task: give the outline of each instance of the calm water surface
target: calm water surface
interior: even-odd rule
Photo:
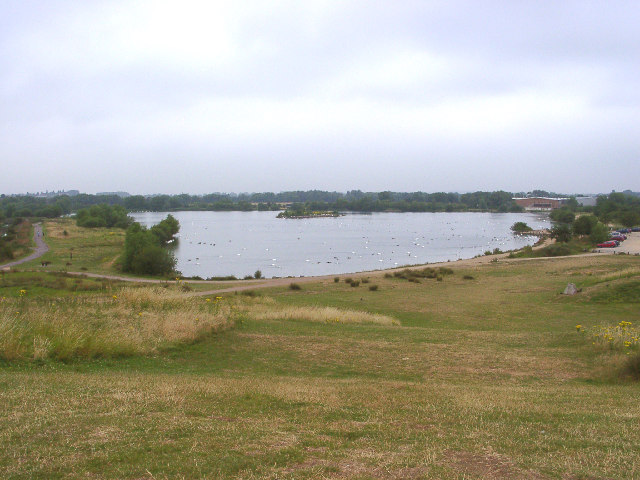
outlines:
[[[534,229],[549,228],[548,215],[524,213],[393,213],[351,214],[336,218],[290,219],[276,219],[277,212],[171,212],[181,225],[178,244],[175,251],[178,269],[183,275],[204,277],[234,275],[240,278],[261,270],[264,277],[312,276],[383,269],[406,265],[470,258],[496,248],[508,250],[535,243],[536,238],[512,235],[510,228],[516,221],[524,221]],[[131,214],[135,220],[146,226],[152,226],[166,217],[167,212],[144,212]]]

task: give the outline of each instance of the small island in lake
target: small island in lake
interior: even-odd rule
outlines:
[[[345,215],[337,211],[317,210],[312,211],[304,208],[299,208],[291,207],[281,212],[277,215],[277,218],[296,219],[316,218],[331,217],[339,217]]]

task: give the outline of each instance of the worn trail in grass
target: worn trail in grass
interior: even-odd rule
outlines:
[[[270,298],[235,296],[223,299],[245,312],[234,327],[192,344],[167,350],[159,355],[70,362],[4,363],[0,369],[0,470],[3,478],[506,478],[639,478],[640,436],[640,385],[613,380],[608,376],[626,355],[594,346],[574,326],[579,323],[586,327],[623,318],[637,323],[639,304],[625,296],[621,301],[607,302],[620,285],[639,280],[640,262],[632,257],[597,257],[509,264],[496,263],[457,271],[440,282],[430,279],[415,283],[371,274],[369,283],[379,285],[378,291],[330,281],[304,285],[300,292],[282,288],[264,293]],[[396,318],[400,324],[345,322],[346,317],[320,320],[310,313],[303,321],[269,313],[307,307],[357,310]],[[559,295],[569,280],[584,289],[576,298]]]

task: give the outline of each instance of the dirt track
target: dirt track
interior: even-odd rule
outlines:
[[[21,259],[17,260],[1,265],[0,264],[0,269],[7,269],[21,264],[37,258],[41,256],[49,250],[48,245],[44,241],[42,233],[42,225],[38,223],[34,225],[34,240],[36,244],[36,248],[34,252],[28,256]]]

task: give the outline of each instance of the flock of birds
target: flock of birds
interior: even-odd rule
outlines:
[[[444,238],[429,238],[425,236],[414,236],[410,243],[399,240],[397,236],[391,236],[382,242],[378,241],[374,242],[367,236],[362,236],[359,251],[354,250],[346,251],[342,249],[335,251],[334,246],[338,249],[337,242],[321,241],[316,248],[316,253],[322,258],[314,261],[310,258],[304,258],[305,264],[345,264],[355,260],[354,270],[359,269],[375,268],[370,262],[362,259],[374,257],[373,261],[395,267],[399,265],[415,263],[425,263],[431,259],[418,249],[425,249],[430,245],[445,241],[450,242],[463,236],[457,233],[452,225],[451,233]],[[248,256],[253,267],[264,267],[276,269],[283,268],[282,262],[278,262],[278,256],[270,256],[271,248],[265,248],[261,254],[256,247],[238,246],[240,251],[233,252],[226,246],[235,242],[231,239],[225,239],[219,247],[219,242],[197,240],[199,235],[197,230],[191,232],[181,239],[181,242],[194,246],[187,251],[200,253],[205,264],[215,259],[220,259],[234,257]],[[456,258],[462,258],[463,249],[472,249],[476,250],[498,245],[502,246],[506,244],[505,238],[492,237],[486,244],[464,245],[450,246],[457,251]],[[201,265],[199,256],[185,259],[193,265]],[[287,251],[287,245],[281,245],[274,249],[282,255]],[[303,240],[304,236],[301,231],[295,236],[296,242]],[[221,253],[212,252],[203,247],[212,247]],[[405,251],[401,250],[403,243],[411,248]]]

